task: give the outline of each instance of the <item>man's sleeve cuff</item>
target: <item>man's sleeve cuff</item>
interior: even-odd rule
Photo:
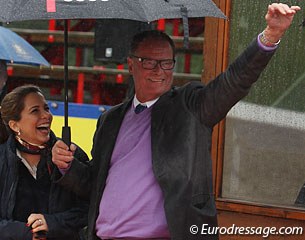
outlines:
[[[261,34],[258,34],[257,38],[257,42],[260,49],[264,51],[273,51],[277,49],[278,48],[278,44],[274,46],[265,46],[261,41],[261,35],[264,33],[259,33]]]

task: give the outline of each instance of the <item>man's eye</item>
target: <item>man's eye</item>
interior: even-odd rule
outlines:
[[[161,64],[164,65],[172,65],[172,61],[162,61]]]
[[[145,64],[147,64],[154,65],[155,63],[155,61],[153,60],[147,60],[146,58]]]

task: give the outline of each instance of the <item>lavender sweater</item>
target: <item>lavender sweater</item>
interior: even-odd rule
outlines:
[[[134,105],[132,105],[125,116],[118,136],[111,160],[109,173],[101,202],[100,201],[99,215],[96,222],[96,226],[97,236],[102,239],[113,238],[169,238],[169,232],[167,226],[163,204],[164,202],[161,190],[154,176],[152,168],[150,120],[151,116],[151,107],[138,114],[134,114]]]

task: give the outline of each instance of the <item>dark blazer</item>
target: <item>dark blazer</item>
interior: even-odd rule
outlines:
[[[18,164],[21,160],[16,154],[16,144],[13,136],[11,135],[7,142],[0,145],[0,228],[0,239],[3,240],[32,240],[31,228],[27,227],[25,222],[21,222],[13,220],[13,213],[15,204],[17,200],[16,191],[19,179],[18,172]],[[48,213],[44,214],[46,220],[49,228],[49,231],[47,235],[48,239],[61,240],[79,240],[80,238],[79,231],[87,225],[88,202],[80,198],[74,193],[64,188],[58,184],[52,183],[50,188],[49,199]],[[51,151],[49,150],[42,157],[46,158],[49,169],[52,172],[55,167],[51,160]],[[89,161],[87,156],[79,147],[76,152],[76,156],[83,161]],[[51,134],[50,147],[55,143],[56,139],[54,134]]]
[[[212,166],[210,154],[212,129],[214,125],[224,118],[230,108],[247,94],[251,86],[257,79],[274,53],[261,51],[255,39],[244,52],[227,70],[206,86],[198,82],[189,83],[179,88],[173,88],[162,96],[153,106],[151,118],[152,161],[154,174],[162,190],[164,197],[164,207],[171,237],[176,240],[209,239],[218,239],[218,235],[190,234],[190,227],[196,224],[200,228],[204,223],[210,226],[217,226],[217,217],[212,182]],[[100,117],[94,138],[90,171],[84,170],[86,167],[77,161],[73,161],[70,171],[61,179],[62,183],[70,187],[80,194],[87,195],[91,189],[91,198],[88,227],[89,239],[97,239],[95,233],[95,224],[98,214],[99,206],[105,185],[112,153],[121,124],[125,114],[132,102],[132,98],[128,101],[112,108]],[[81,176],[81,182],[75,182],[73,176]],[[87,192],[81,191],[88,188]]]

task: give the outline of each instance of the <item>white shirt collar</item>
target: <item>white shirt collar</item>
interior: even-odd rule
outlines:
[[[150,101],[144,102],[143,103],[138,100],[135,94],[133,101],[134,106],[135,108],[138,104],[145,105],[149,108],[155,104],[159,98],[159,97]]]
[[[16,150],[16,154],[21,160],[21,161],[26,167],[29,171],[32,176],[36,179],[37,175],[37,166],[34,165],[32,168],[29,163],[21,156],[21,152],[17,149]]]

